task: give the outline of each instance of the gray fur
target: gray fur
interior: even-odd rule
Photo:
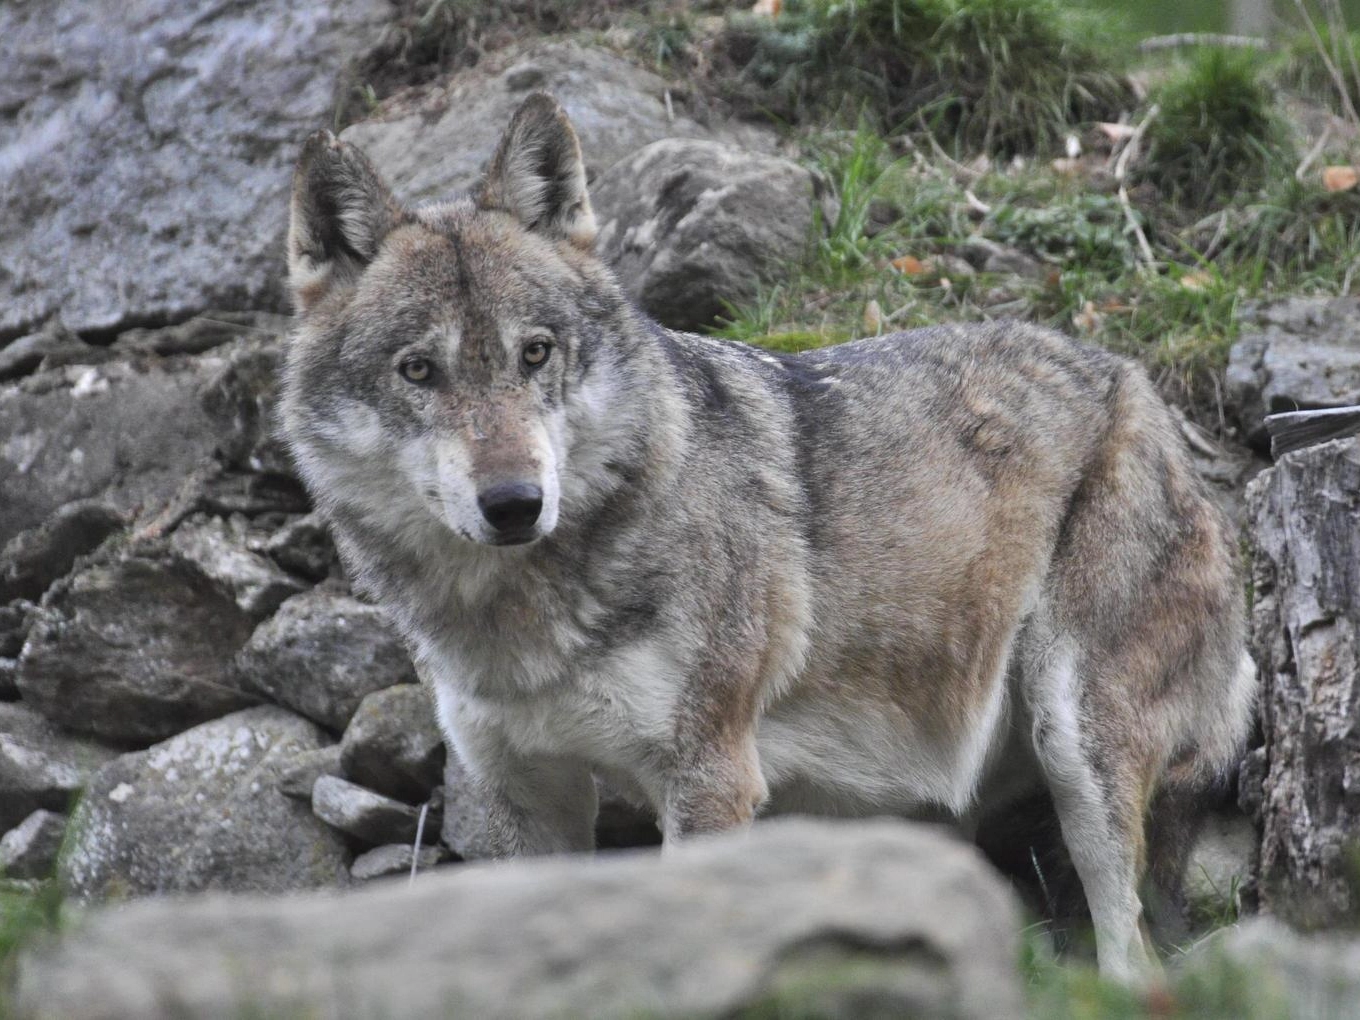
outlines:
[[[285,369],[285,434],[358,584],[397,618],[438,704],[443,731],[485,793],[502,854],[589,848],[595,804],[591,772],[604,774],[656,808],[668,841],[748,823],[757,809],[856,814],[944,809],[965,817],[1024,761],[1049,785],[1096,920],[1102,968],[1131,976],[1143,965],[1136,886],[1144,867],[1144,811],[1159,786],[1193,786],[1233,760],[1251,705],[1233,534],[1201,491],[1169,413],[1136,365],[1018,322],[939,327],[790,356],[662,329],[634,310],[583,240],[589,211],[574,133],[549,98],[528,100],[475,197],[401,211],[384,191],[371,198],[388,231],[361,272],[294,277],[303,310]],[[476,495],[505,482],[542,486],[544,510],[529,543],[497,547],[476,509]],[[326,180],[309,144],[299,165],[294,214]],[[423,385],[401,379],[398,367],[414,355],[434,366]],[[526,345],[549,338],[554,347],[543,367],[526,367]],[[505,187],[504,168],[553,178]]]

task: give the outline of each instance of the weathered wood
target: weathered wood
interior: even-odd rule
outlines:
[[[1277,459],[1289,452],[1330,440],[1360,434],[1360,405],[1344,407],[1279,413],[1266,416],[1265,423],[1270,437],[1272,456]]]
[[[1296,451],[1259,476],[1247,490],[1253,537],[1252,649],[1261,677],[1261,714],[1265,745],[1249,756],[1242,773],[1242,800],[1259,818],[1262,830],[1259,888],[1262,907],[1301,927],[1314,927],[1354,921],[1360,908],[1355,869],[1360,868],[1360,678],[1360,438],[1348,438]]]

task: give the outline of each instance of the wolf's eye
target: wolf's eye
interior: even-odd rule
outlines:
[[[530,368],[540,368],[548,359],[552,350],[552,345],[545,341],[532,341],[524,346],[522,350],[522,359],[525,365]]]
[[[414,383],[421,383],[427,381],[432,373],[432,366],[428,359],[416,356],[403,359],[398,366],[398,372],[406,381]]]

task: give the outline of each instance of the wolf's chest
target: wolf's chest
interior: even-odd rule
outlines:
[[[461,669],[447,658],[441,685],[447,685],[449,696],[460,703],[460,712],[496,729],[510,746],[525,756],[571,756],[602,768],[634,774],[645,787],[650,785],[646,775],[656,771],[667,756],[676,731],[676,718],[684,686],[685,666],[665,644],[656,640],[644,640],[623,646],[602,657],[581,661],[561,660],[556,678],[531,690],[507,691],[498,688],[494,672],[469,671],[466,658]]]

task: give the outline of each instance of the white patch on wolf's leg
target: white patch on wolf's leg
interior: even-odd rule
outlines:
[[[488,838],[497,857],[594,850],[594,823],[599,807],[593,774],[584,762],[563,756],[524,755],[516,751],[486,714],[472,710],[468,701],[434,668],[425,663],[422,672],[434,693],[437,716],[449,749],[463,764],[488,815]]]
[[[1039,664],[1039,675],[1028,677],[1034,728],[1034,749],[1052,793],[1065,843],[1084,888],[1095,928],[1099,968],[1103,975],[1130,983],[1138,980],[1153,970],[1144,948],[1139,927],[1142,909],[1138,896],[1134,849],[1121,840],[1111,815],[1120,808],[1111,805],[1082,750],[1078,683],[1073,650],[1059,646]]]

